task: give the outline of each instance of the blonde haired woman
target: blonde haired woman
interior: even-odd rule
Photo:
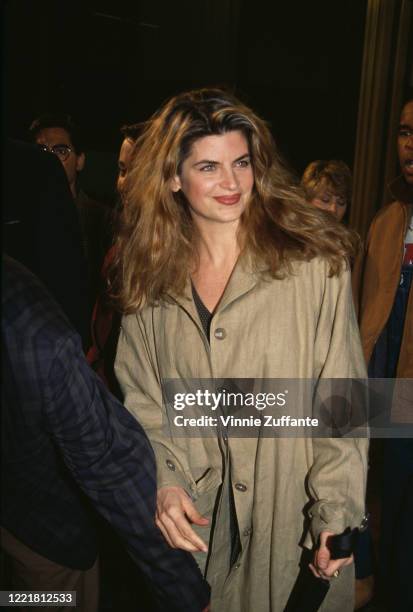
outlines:
[[[205,572],[212,588],[211,610],[230,612],[282,612],[297,575],[303,537],[315,545],[314,573],[330,578],[339,570],[321,610],[352,611],[352,560],[330,561],[326,541],[329,535],[360,524],[363,516],[366,463],[366,441],[353,439],[270,438],[178,437],[164,434],[161,381],[176,378],[346,378],[364,376],[363,359],[354,318],[346,260],[353,248],[351,234],[307,205],[282,164],[266,124],[238,100],[219,90],[198,90],[172,98],[148,122],[136,145],[137,153],[127,181],[123,225],[118,242],[115,293],[124,313],[115,369],[125,397],[126,406],[144,426],[154,448],[158,465],[158,500],[157,523],[170,545],[192,552]]]
[[[301,180],[301,184],[304,189],[307,201],[315,206],[332,214],[340,221],[347,221],[352,195],[352,176],[349,168],[342,160],[317,160],[310,163],[305,169]]]

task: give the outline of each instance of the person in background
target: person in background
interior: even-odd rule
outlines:
[[[209,589],[190,554],[170,549],[155,525],[156,489],[156,471],[153,451],[140,425],[108,391],[86,363],[79,339],[61,310],[36,277],[13,259],[4,256],[2,271],[2,368],[3,394],[1,411],[2,433],[2,476],[1,543],[11,560],[13,590],[77,591],[77,611],[96,612],[98,607],[98,570],[94,507],[119,534],[133,559],[147,579],[156,602],[155,609],[167,612],[200,612],[208,605]],[[40,606],[45,611],[53,609]]]
[[[120,195],[121,196],[134,151],[134,147],[136,140],[141,132],[143,127],[143,123],[134,123],[136,124],[125,125],[121,127],[120,131],[123,137],[119,153],[118,162],[117,190]]]
[[[374,378],[395,378],[397,383],[413,378],[413,292],[411,288],[413,271],[413,96],[404,104],[400,118],[397,145],[401,173],[390,186],[394,201],[380,210],[371,223],[365,247],[356,262],[353,272],[353,289],[360,327],[362,344],[370,376]],[[413,508],[413,440],[408,438],[384,439],[382,506],[382,516],[380,532],[379,584],[384,594],[389,611],[410,612],[413,608],[413,583],[411,575],[413,564],[413,524],[409,508]],[[413,423],[413,396],[411,388],[405,394],[405,403],[393,404],[391,411],[391,422]]]
[[[347,218],[351,201],[352,189],[352,177],[351,172],[347,165],[341,160],[318,160],[310,163],[304,171],[301,181],[301,183],[304,188],[307,201],[320,209],[331,213],[336,217],[338,221],[342,221]]]
[[[79,130],[69,115],[62,113],[42,114],[32,122],[29,131],[32,140],[43,150],[55,154],[62,164],[66,174],[72,196],[78,213],[84,250],[88,268],[89,286],[89,317],[97,295],[99,283],[99,275],[105,253],[111,241],[109,220],[110,216],[110,209],[100,202],[88,196],[80,186],[79,181],[79,175],[84,167],[86,160],[83,144]]]
[[[121,316],[119,312],[115,309],[108,296],[108,272],[114,257],[115,247],[111,247],[105,257],[101,272],[99,293],[93,310],[91,326],[92,343],[87,353],[87,359],[90,365],[104,381],[108,387],[117,397],[121,399],[121,394],[114,370],[114,364],[119,333]],[[124,125],[120,130],[123,137],[119,153],[118,164],[117,190],[119,197],[119,205],[116,209],[114,223],[114,230],[115,236],[118,223],[117,217],[122,207],[122,195],[129,168],[134,152],[134,145],[137,138],[142,129],[142,123]]]
[[[343,222],[348,217],[352,196],[352,175],[348,166],[342,160],[317,160],[310,163],[305,169],[300,183],[304,189],[306,198],[310,204],[335,216],[338,221]],[[368,604],[372,600],[374,589],[373,562],[373,556],[371,532],[367,529],[361,532],[355,554],[355,609],[357,610]]]
[[[115,248],[113,245],[106,254],[101,272],[99,291],[93,311],[91,323],[91,336],[92,342],[86,356],[90,365],[103,381],[107,387],[120,401],[122,396],[117,379],[114,372],[114,364],[120,328],[121,314],[109,298],[108,291],[108,273],[114,257]],[[126,554],[118,538],[108,529],[102,526],[101,533],[101,570],[105,587],[105,601],[109,602],[108,609],[119,607],[126,611],[126,604],[130,602],[130,609],[133,610],[133,603],[143,591],[142,579]],[[114,209],[112,218],[113,232],[115,236],[119,222],[119,214],[122,208],[122,197],[123,187],[134,151],[134,143],[142,127],[140,124],[126,125],[121,128],[122,140],[118,161],[118,176],[117,180],[118,204]]]
[[[32,144],[9,139],[5,143],[3,151],[4,155],[2,190],[3,216],[2,223],[3,251],[27,267],[46,285],[82,338],[84,349],[88,346],[90,335],[88,300],[88,277],[79,221],[62,165],[54,155],[41,152]]]

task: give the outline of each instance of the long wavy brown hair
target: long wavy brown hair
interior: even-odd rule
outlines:
[[[248,142],[254,174],[254,187],[249,204],[241,218],[238,240],[242,252],[248,251],[258,266],[264,265],[272,277],[280,278],[290,273],[292,261],[309,260],[319,255],[328,259],[331,275],[337,274],[354,254],[356,246],[356,236],[339,224],[331,216],[308,205],[301,190],[281,159],[266,123],[232,95],[222,90],[202,89],[181,94],[169,100],[145,125],[135,144],[134,160],[126,180],[121,225],[116,244],[116,253],[109,278],[111,295],[123,312],[132,312],[147,304],[153,304],[171,292],[181,294],[189,275],[197,263],[197,233],[183,195],[172,191],[172,179],[180,173],[183,162],[190,153],[194,141],[205,136],[222,134],[234,130],[240,130]]]

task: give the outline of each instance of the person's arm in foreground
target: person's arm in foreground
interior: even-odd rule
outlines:
[[[45,408],[46,423],[63,454],[66,463],[79,485],[92,501],[97,509],[120,535],[134,560],[155,589],[161,609],[183,612],[201,612],[209,602],[209,587],[191,555],[182,551],[170,549],[155,524],[156,497],[155,462],[152,448],[141,427],[122,405],[110,394],[82,357],[79,339],[74,335],[62,337],[49,376],[49,386]]]

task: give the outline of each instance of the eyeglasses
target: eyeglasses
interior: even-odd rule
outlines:
[[[70,155],[73,151],[73,148],[68,145],[64,144],[57,144],[51,147],[45,144],[38,144],[40,149],[45,152],[50,152],[56,155],[63,162],[67,160]]]

